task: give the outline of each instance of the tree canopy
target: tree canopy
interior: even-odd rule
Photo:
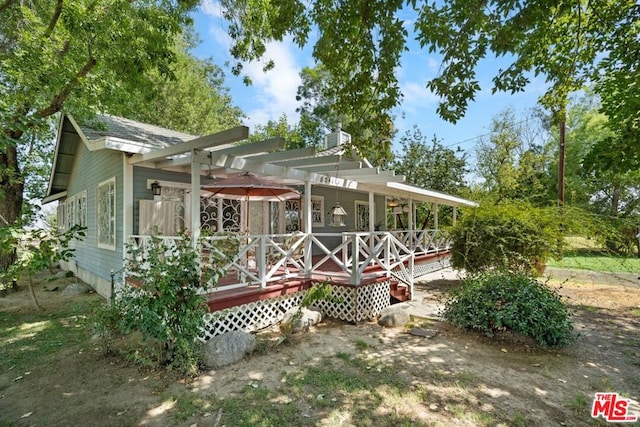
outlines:
[[[197,135],[202,135],[227,129],[239,125],[243,114],[240,109],[232,104],[232,100],[224,83],[224,72],[210,59],[197,59],[188,52],[199,42],[190,27],[186,27],[181,34],[175,35],[174,50],[175,60],[169,67],[171,76],[163,76],[156,68],[145,72],[150,84],[133,89],[129,96],[117,100],[105,106],[107,112],[143,122]]]
[[[553,113],[563,114],[570,93],[583,88],[586,83],[598,83],[598,92],[603,91],[603,111],[631,133],[637,135],[639,92],[628,85],[630,79],[638,82],[637,53],[640,42],[638,20],[640,16],[640,3],[628,0],[569,1],[565,0],[533,0],[522,2],[507,0],[486,0],[479,3],[460,0],[428,3],[416,0],[376,2],[355,1],[337,2],[322,0],[309,3],[298,0],[267,1],[221,0],[225,17],[229,22],[229,33],[233,41],[231,53],[238,61],[234,72],[242,73],[242,62],[262,58],[268,42],[289,37],[301,47],[313,42],[313,56],[331,75],[328,89],[338,111],[346,111],[350,108],[364,108],[382,123],[389,119],[389,113],[401,100],[402,94],[396,77],[402,53],[408,49],[409,38],[414,36],[423,49],[441,58],[440,73],[426,84],[442,100],[437,111],[443,119],[455,122],[464,115],[469,103],[481,89],[476,67],[485,59],[500,57],[511,64],[498,70],[493,77],[492,91],[516,92],[524,90],[532,76],[543,75],[549,86],[541,100]],[[629,159],[640,159],[637,139],[627,138],[625,146]],[[624,97],[610,97],[612,93],[624,93]],[[267,59],[265,69],[271,68],[272,62]]]
[[[341,123],[342,129],[351,134],[360,155],[377,165],[381,165],[392,159],[391,141],[395,133],[391,117],[386,115],[381,120],[375,115],[375,111],[368,108],[367,99],[363,98],[357,103],[344,107],[338,107],[336,97],[332,90],[332,75],[321,65],[313,68],[305,67],[300,74],[302,82],[298,89],[296,99],[303,102],[297,110],[300,114],[300,127],[306,146],[316,145],[321,142],[328,130],[335,129],[337,123]]]
[[[270,120],[264,125],[256,125],[250,135],[247,142],[257,142],[272,138],[281,137],[285,139],[285,149],[287,150],[306,147],[305,142],[301,132],[300,126],[290,125],[288,122],[287,116],[283,114],[277,121]]]
[[[145,73],[153,68],[163,75],[171,75],[170,65],[175,59],[173,48],[174,38],[189,21],[188,11],[197,3],[192,0],[182,0],[158,2],[149,0],[133,2],[121,0],[26,2],[6,0],[0,4],[0,124],[0,213],[3,225],[13,224],[19,219],[22,211],[24,180],[24,171],[19,163],[19,152],[27,143],[26,138],[37,139],[39,132],[48,131],[51,117],[64,109],[82,116],[100,109],[105,105],[128,97],[134,89],[151,85]]]
[[[494,117],[491,123],[491,132],[488,136],[481,138],[476,148],[476,171],[483,180],[482,186],[485,191],[493,195],[496,201],[507,199],[528,201],[544,205],[555,198],[555,188],[550,189],[550,194],[544,186],[547,181],[546,167],[550,159],[541,146],[544,141],[540,136],[543,131],[539,122],[540,112],[529,112],[526,120],[518,120],[513,110],[508,108]]]
[[[430,189],[456,195],[460,195],[466,184],[466,175],[469,171],[467,164],[466,154],[461,150],[453,150],[444,146],[435,136],[429,141],[415,125],[411,131],[407,130],[400,140],[401,149],[392,164],[393,170],[397,173],[406,176],[407,182]]]

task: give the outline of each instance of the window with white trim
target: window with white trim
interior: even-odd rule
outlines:
[[[102,248],[115,250],[116,236],[116,183],[115,176],[109,180],[103,182],[99,184],[96,190],[96,217],[97,239],[98,247]]]
[[[58,217],[57,219],[60,230],[65,230],[77,225],[84,227],[87,227],[87,192],[86,190],[67,198],[64,202],[60,202],[58,206]]]
[[[324,198],[320,196],[311,196],[311,211],[312,227],[324,227]]]

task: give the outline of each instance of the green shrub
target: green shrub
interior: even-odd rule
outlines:
[[[568,309],[557,292],[546,285],[527,275],[515,273],[486,273],[464,280],[461,287],[452,291],[445,303],[444,318],[460,328],[481,331],[487,336],[493,336],[496,332],[509,331],[533,338],[543,347],[565,346],[571,344],[575,339]]]
[[[221,266],[226,264],[223,258],[228,256],[217,248],[203,252],[192,246],[191,239],[183,235],[176,243],[175,247],[170,247],[161,239],[153,237],[150,243],[143,248],[129,248],[125,272],[126,276],[135,279],[135,286],[126,284],[118,288],[111,304],[102,306],[93,317],[95,333],[103,340],[103,350],[109,351],[114,338],[138,332],[142,339],[142,351],[137,353],[136,357],[147,364],[167,367],[187,376],[197,371],[201,357],[199,337],[204,325],[204,313],[208,310],[206,298],[202,294],[202,283],[215,283],[223,273]]]
[[[548,259],[561,257],[564,241],[560,231],[561,227],[556,208],[537,208],[525,203],[504,203],[496,205],[486,205],[466,213],[458,223],[450,230],[453,243],[451,251],[452,255],[451,261],[454,268],[462,268],[471,273],[493,270],[532,272],[538,264],[545,263]]]

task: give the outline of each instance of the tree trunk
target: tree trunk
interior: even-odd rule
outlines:
[[[19,222],[21,215],[23,200],[23,179],[18,164],[17,152],[15,144],[8,144],[5,148],[0,150],[0,227],[10,226]],[[0,250],[0,271],[3,272],[16,261],[16,249],[7,251],[7,252]],[[14,140],[19,139],[22,134],[21,132],[11,132],[5,131],[5,135]]]
[[[35,292],[33,286],[32,276],[30,274],[28,283],[29,291],[32,301],[37,309],[42,312],[43,308],[39,303],[35,294]]]
[[[610,215],[615,218],[619,217],[618,216],[620,200],[621,189],[619,185],[615,185],[612,192],[611,201],[611,208]]]

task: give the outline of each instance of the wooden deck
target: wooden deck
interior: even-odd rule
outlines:
[[[315,272],[311,278],[304,278],[301,271],[290,271],[290,277],[274,282],[270,282],[264,289],[257,285],[250,285],[212,292],[208,296],[208,305],[211,312],[217,311],[232,307],[277,297],[301,291],[310,288],[312,283],[328,280],[332,285],[345,286],[363,286],[388,279],[381,268],[375,266],[365,269],[366,274],[359,285],[351,285],[347,274],[336,264],[329,260],[322,264],[322,270]],[[405,301],[411,298],[409,289],[396,281],[392,281],[390,287],[390,296],[397,301]],[[448,257],[450,253],[439,253],[416,257],[415,264],[437,263],[440,259]],[[233,276],[220,279],[219,285],[223,286],[225,282],[229,283],[234,280]]]

